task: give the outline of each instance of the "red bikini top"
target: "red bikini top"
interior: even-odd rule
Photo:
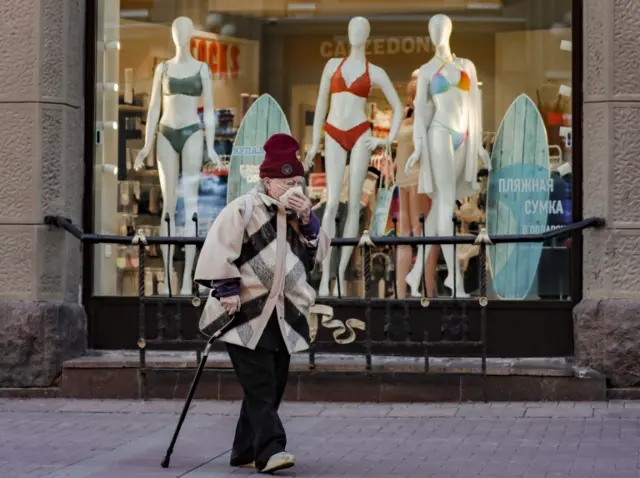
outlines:
[[[342,67],[347,58],[345,57],[340,64],[332,76],[330,86],[330,92],[332,93],[348,92],[359,97],[368,98],[371,90],[371,81],[369,73],[369,64],[367,60],[365,73],[358,77],[348,88],[342,74]]]

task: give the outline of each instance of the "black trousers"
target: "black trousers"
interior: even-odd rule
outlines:
[[[268,333],[254,350],[227,343],[227,349],[235,372],[244,392],[244,396],[234,438],[230,462],[233,467],[255,462],[257,469],[262,469],[273,454],[285,451],[287,442],[285,431],[277,412],[288,380],[290,357],[278,328],[278,335]],[[276,318],[272,318],[271,322],[277,326]],[[276,331],[271,326],[270,331]]]

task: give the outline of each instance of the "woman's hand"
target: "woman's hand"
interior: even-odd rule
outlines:
[[[376,137],[370,136],[364,140],[366,146],[369,151],[372,152],[379,148],[379,147],[384,146],[386,147],[388,143],[389,143],[387,139],[378,138]]]
[[[309,199],[304,195],[296,192],[289,197],[286,205],[295,211],[298,215],[300,219],[303,224],[308,224],[310,219],[311,209],[311,203]]]
[[[236,312],[240,310],[241,303],[240,298],[237,294],[233,296],[225,297],[220,298],[220,302],[222,306],[228,315],[232,315],[236,313]]]
[[[213,147],[208,147],[207,145],[207,154],[208,160],[216,167],[214,168],[219,168],[221,165],[220,159],[218,155]]]
[[[421,156],[421,152],[419,151],[414,151],[410,156],[407,161],[405,168],[405,174],[410,175],[415,166],[417,165],[419,161]]]
[[[134,170],[138,171],[143,169],[146,158],[149,156],[150,152],[150,148],[149,148],[145,145],[138,153],[134,162]]]
[[[479,156],[480,156],[485,167],[488,171],[492,171],[492,166],[491,157],[487,151],[483,147],[479,147]]]
[[[311,148],[306,154],[304,163],[306,170],[310,170],[313,166],[314,161],[318,153],[319,149],[319,144],[314,143]]]

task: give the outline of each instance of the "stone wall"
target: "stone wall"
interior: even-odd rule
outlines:
[[[640,386],[640,40],[640,3],[636,0],[584,0],[584,126],[583,191],[584,217],[599,216],[606,218],[607,228],[585,232],[584,249],[583,300],[574,310],[576,354],[578,360],[603,372],[618,386]]]
[[[86,337],[86,317],[78,301],[81,283],[82,257],[80,243],[68,234],[44,226],[44,216],[50,214],[64,215],[81,225],[84,175],[84,84],[85,0],[1,0],[0,5],[0,349],[0,386],[49,386],[59,373],[62,360],[83,353]]]

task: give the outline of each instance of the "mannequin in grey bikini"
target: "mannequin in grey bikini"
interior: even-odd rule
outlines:
[[[205,145],[208,159],[217,166],[220,162],[214,149],[215,129],[215,114],[211,73],[207,64],[197,61],[190,53],[190,41],[195,28],[188,17],[179,17],[172,23],[172,35],[176,50],[174,58],[159,64],[155,70],[147,120],[145,144],[136,159],[135,168],[140,170],[151,150],[157,133],[156,150],[158,158],[160,183],[163,197],[163,206],[161,226],[161,235],[175,234],[175,218],[179,175],[183,174],[183,192],[185,203],[185,236],[196,236],[195,225],[191,219],[197,210],[199,183]],[[186,246],[185,265],[180,295],[190,295],[192,290],[192,273],[196,251],[194,246]],[[163,293],[168,293],[167,286],[173,266],[173,249],[169,246],[161,246],[165,268]],[[204,103],[204,135],[201,126],[198,111],[201,95]],[[168,213],[170,220],[169,226],[163,219]]]

